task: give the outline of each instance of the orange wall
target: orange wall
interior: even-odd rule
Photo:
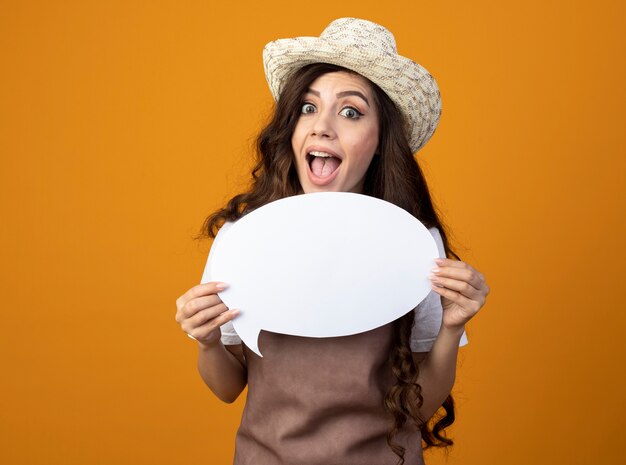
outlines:
[[[420,155],[433,190],[464,258],[485,273],[493,290],[486,307],[469,328],[471,343],[462,353],[458,385],[459,417],[453,432],[457,443],[447,462],[458,464],[580,464],[617,462],[625,432],[624,312],[625,86],[624,8],[619,1],[415,2],[319,1],[301,8],[274,4],[218,6],[209,2],[69,1],[60,2],[2,1],[0,7],[0,181],[2,264],[0,462],[8,464],[126,464],[229,463],[242,402],[222,406],[204,387],[195,370],[195,346],[174,323],[174,299],[200,279],[208,245],[191,241],[205,215],[242,187],[249,164],[249,143],[267,114],[270,102],[263,75],[260,50],[269,39],[316,34],[335,16],[360,16],[382,23],[394,31],[402,53],[420,61],[438,78],[445,106],[439,130]],[[444,455],[434,453],[429,464],[444,464]]]

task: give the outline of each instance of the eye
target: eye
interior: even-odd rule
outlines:
[[[363,114],[355,108],[353,107],[346,107],[341,110],[340,115],[349,119],[359,119]]]
[[[316,111],[316,107],[313,104],[309,103],[304,103],[301,108],[301,113],[304,114],[314,113]]]

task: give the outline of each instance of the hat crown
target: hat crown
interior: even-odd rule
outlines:
[[[392,33],[385,28],[375,23],[366,20],[355,18],[341,18],[331,22],[321,34],[320,38],[328,41],[361,48],[377,49],[388,54],[397,54],[397,49],[395,39]]]
[[[398,54],[394,36],[389,30],[373,22],[356,18],[340,18],[330,23],[318,37],[297,37],[289,39],[279,39],[266,44],[263,53],[263,58],[266,77],[275,100],[279,100],[284,85],[292,74],[302,67],[316,63],[326,63],[339,66],[358,73],[378,86],[393,102],[404,118],[405,132],[412,151],[416,152],[430,139],[438,124],[441,112],[441,100],[437,84],[425,68],[411,60]]]

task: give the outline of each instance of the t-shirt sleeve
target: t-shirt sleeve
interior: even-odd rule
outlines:
[[[442,318],[442,307],[440,295],[433,291],[430,291],[426,298],[416,307],[415,316],[410,343],[412,352],[426,352],[430,351],[440,329]],[[430,228],[429,230],[433,236],[437,245],[441,259],[445,257],[445,251],[440,233],[437,228]],[[464,331],[459,344],[462,347],[468,343],[467,337]]]
[[[232,321],[230,321],[221,326],[221,340],[222,344],[227,345],[238,345],[242,342],[235,330]]]

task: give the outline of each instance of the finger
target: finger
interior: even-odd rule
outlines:
[[[472,271],[478,275],[482,276],[483,275],[470,265],[465,262],[458,260],[446,258],[438,258],[434,260],[437,267],[447,267],[463,269],[467,269]]]
[[[439,266],[448,266],[461,268],[468,267],[467,263],[464,262],[459,260],[447,258],[438,258],[434,260],[438,267]]]
[[[221,326],[228,322],[232,320],[239,314],[239,310],[233,309],[222,313],[217,316],[217,317],[210,320],[204,324],[200,326],[187,331],[187,333],[197,340],[201,340],[206,338],[211,333]]]
[[[228,284],[221,282],[216,281],[197,285],[188,290],[187,292],[178,298],[176,302],[177,308],[179,310],[189,301],[195,298],[217,293],[222,291],[228,287]]]
[[[441,277],[446,277],[468,282],[476,289],[483,287],[484,281],[484,276],[472,267],[463,262],[450,260],[448,261],[452,264],[444,266],[444,265],[434,267],[431,271],[434,276]]]
[[[448,289],[455,291],[463,295],[468,298],[473,299],[478,299],[482,293],[479,289],[476,288],[471,284],[466,281],[449,278],[442,277],[438,276],[431,277],[432,284],[436,286],[441,286]]]
[[[456,291],[442,287],[438,287],[433,284],[432,289],[443,297],[447,298],[458,305],[472,315],[478,312],[484,302],[477,301],[469,298],[463,295]]]
[[[215,318],[221,314],[228,310],[228,307],[222,303],[217,305],[207,308],[197,313],[184,321],[181,326],[184,331],[188,332],[188,330],[198,327],[204,324],[210,320]]]
[[[214,294],[193,299],[185,303],[182,308],[177,310],[175,320],[181,324],[187,319],[199,312],[207,308],[218,305],[222,302],[218,295]]]
[[[201,311],[214,306],[219,305],[222,301],[219,296],[215,294],[211,294],[211,295],[195,298],[189,301],[184,305],[180,311],[180,313],[183,319],[189,318]]]

